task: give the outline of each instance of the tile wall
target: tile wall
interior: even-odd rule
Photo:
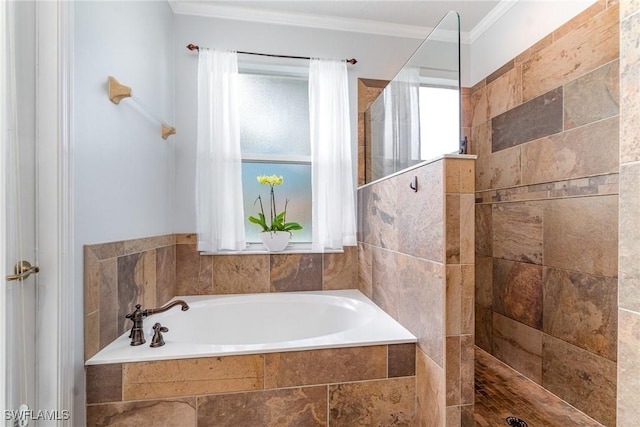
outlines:
[[[571,404],[606,425],[615,425],[618,304],[618,204],[620,112],[619,101],[619,4],[600,0],[581,14],[549,35],[472,88],[469,98],[470,153],[478,155],[476,167],[476,299],[476,344]]]
[[[191,427],[288,426],[312,426],[350,427],[358,425],[412,425],[415,411],[415,344],[399,344],[395,345],[346,348],[235,356],[87,366],[87,426],[121,426],[142,425]]]
[[[446,158],[358,189],[359,270],[361,291],[418,337],[417,352],[417,407],[416,424],[420,426],[473,426],[473,389],[474,226],[474,158]],[[415,192],[408,187],[416,176],[418,180],[419,191]]]
[[[261,425],[268,426],[298,426],[409,425],[414,421],[416,409],[416,348],[414,344],[392,345],[165,361],[87,366],[87,425],[103,426],[130,425],[154,420],[154,425],[213,426]],[[195,235],[179,234],[85,246],[85,355],[88,359],[130,327],[124,317],[137,302],[147,307],[161,306],[176,295],[216,294],[349,289],[358,287],[357,247],[346,247],[344,253],[320,254],[280,254],[200,256],[196,250]]]
[[[88,359],[131,327],[125,315],[133,311],[135,304],[140,303],[146,308],[159,307],[177,295],[204,295],[294,291],[351,289],[356,287],[358,276],[356,247],[346,247],[344,253],[310,254],[275,254],[200,256],[196,249],[196,234],[178,234],[85,246],[85,359]]]
[[[208,256],[200,256],[197,251],[195,234],[176,235],[176,291],[178,295],[223,294],[235,294],[265,292],[353,289],[357,279],[357,247],[345,247],[344,253],[274,254]]]
[[[640,4],[636,1],[623,1],[620,5],[620,90],[621,94],[620,149],[620,183],[619,266],[618,271],[619,279],[618,380],[618,425],[640,425],[640,399],[638,392],[640,385],[640,366],[638,362],[640,355],[640,224],[638,217],[640,210],[640,134],[637,129],[640,118],[640,93],[638,85],[640,78],[640,46],[637,41],[640,36]]]
[[[91,357],[122,334],[130,326],[125,322],[130,322],[124,316],[133,311],[133,306],[138,303],[146,307],[159,307],[176,295],[176,239],[174,235],[165,235],[156,237],[84,246],[84,279],[85,313],[84,336],[85,360]]]

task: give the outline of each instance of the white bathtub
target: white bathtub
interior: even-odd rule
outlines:
[[[357,290],[296,292],[255,294],[175,297],[188,302],[190,309],[184,312],[175,307],[166,312],[145,318],[144,325],[146,343],[139,346],[130,346],[129,332],[122,335],[87,361],[86,365],[249,354],[329,348],[407,343],[416,342],[416,337],[398,323]],[[152,327],[157,321],[170,330],[163,334],[166,345],[158,348],[149,347],[153,334]]]

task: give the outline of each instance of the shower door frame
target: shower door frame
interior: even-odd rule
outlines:
[[[74,379],[74,353],[79,345],[74,338],[79,333],[72,323],[74,310],[80,303],[74,302],[72,166],[72,3],[63,0],[51,2],[36,2],[36,38],[37,42],[36,65],[36,112],[37,188],[36,195],[37,227],[39,234],[38,260],[41,270],[39,277],[40,286],[46,286],[46,298],[37,298],[36,351],[36,402],[39,407],[31,410],[68,410],[74,416],[73,395]],[[5,290],[1,289],[0,297],[0,368],[7,369],[5,322],[6,305]],[[11,272],[6,272],[6,217],[3,207],[0,216],[0,259],[0,272],[4,277]],[[6,182],[4,165],[0,161],[0,196],[5,200]],[[7,400],[5,379],[0,375],[0,404],[4,410]],[[58,419],[51,421],[39,421],[37,425],[73,425],[71,420]],[[6,79],[7,65],[3,56],[1,77]]]

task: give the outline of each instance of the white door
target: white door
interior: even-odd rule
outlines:
[[[35,2],[13,2],[7,4],[8,32],[6,42],[14,47],[6,50],[8,54],[7,73],[8,83],[6,122],[8,130],[3,161],[5,165],[6,191],[4,203],[6,215],[6,253],[5,257],[6,279],[3,283],[6,295],[6,377],[7,409],[11,412],[3,414],[7,422],[19,419],[19,425],[25,425],[31,417],[27,410],[37,408],[36,397],[36,338],[35,327],[37,319],[36,300],[38,277],[19,267],[15,270],[16,263],[27,262],[36,267],[38,261],[36,254],[36,152],[35,148],[36,110],[36,41]],[[23,416],[16,416],[21,409]]]
[[[65,178],[60,172],[69,159],[62,156],[67,116],[63,107],[65,82],[61,77],[68,62],[62,59],[61,41],[69,40],[68,18],[69,6],[66,2],[2,1],[0,5],[0,260],[0,402],[4,423],[8,426],[29,426],[70,425],[72,381],[71,344],[68,320],[73,300],[65,297],[72,292],[73,281],[67,279],[71,270],[66,263],[69,231],[62,225],[68,223],[68,212],[61,203],[68,195]],[[63,293],[60,284],[64,279],[69,287]]]

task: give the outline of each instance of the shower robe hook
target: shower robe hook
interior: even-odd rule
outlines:
[[[409,186],[414,192],[417,192],[418,190],[418,180],[417,176],[414,176],[414,178],[413,182],[410,183]]]

